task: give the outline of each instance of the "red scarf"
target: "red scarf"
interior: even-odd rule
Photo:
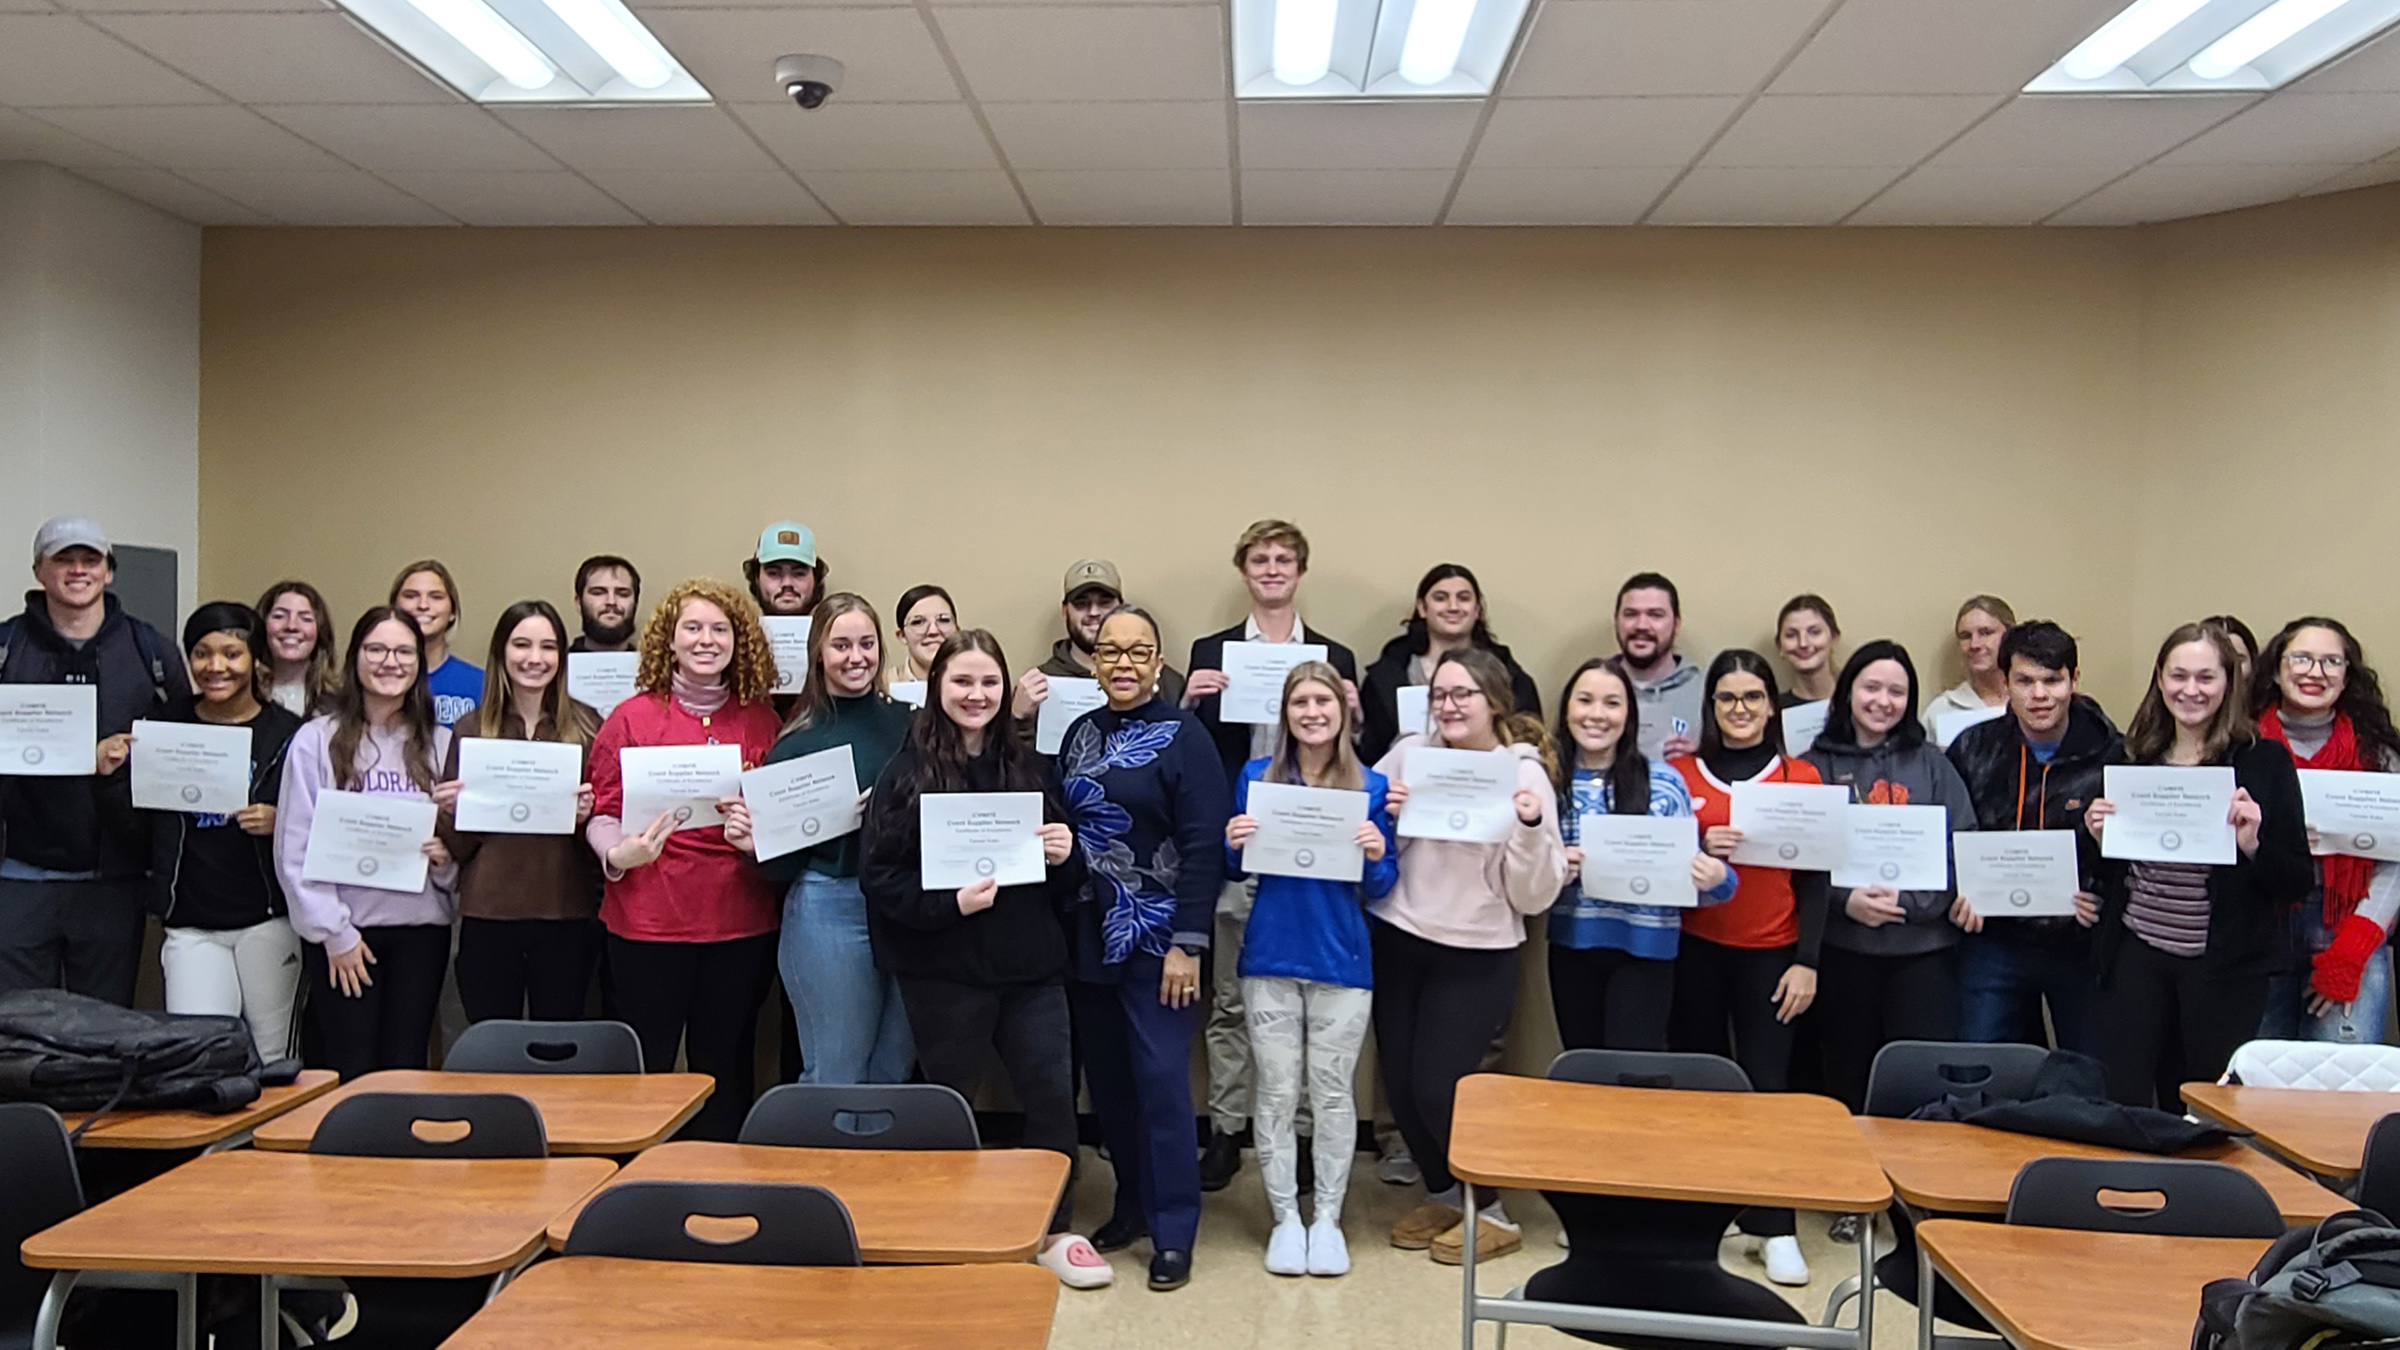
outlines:
[[[2372,859],[2336,854],[2317,858],[2322,884],[2324,926],[2331,931],[2348,918],[2366,894],[2375,863]],[[2364,769],[2350,718],[2345,714],[2336,713],[2328,739],[2313,758],[2293,753],[2294,764],[2301,769],[2354,771]],[[2281,722],[2278,709],[2271,708],[2258,719],[2260,734],[2291,749],[2291,744]]]

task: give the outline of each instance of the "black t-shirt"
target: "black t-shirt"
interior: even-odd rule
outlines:
[[[282,895],[271,875],[267,840],[244,832],[230,814],[193,813],[182,816],[181,847],[176,863],[173,904],[167,920],[172,927],[223,930],[251,927],[286,911]],[[285,751],[301,720],[278,706],[268,704],[247,725],[252,729],[251,801],[273,805],[278,799]],[[186,708],[179,720],[198,721]]]

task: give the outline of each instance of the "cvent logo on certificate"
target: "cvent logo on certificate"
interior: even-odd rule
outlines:
[[[805,685],[807,676],[807,649],[812,620],[807,616],[774,616],[762,616],[761,623],[777,667],[777,682],[772,692],[778,694],[795,694]]]
[[[316,795],[303,865],[304,880],[413,894],[425,888],[429,862],[422,849],[433,834],[436,807],[428,800],[326,789]]]
[[[2104,858],[2231,866],[2236,861],[2238,850],[2230,815],[2237,782],[2230,766],[2151,766],[2109,765],[2104,770],[2103,795],[2116,809],[2104,822],[2100,843]]]
[[[1243,848],[1241,869],[1252,874],[1312,878],[1355,883],[1363,878],[1364,855],[1358,841],[1359,828],[1365,824],[1369,798],[1365,792],[1263,782],[1251,783],[1246,800],[1247,812],[1257,823],[1257,830]]]
[[[1773,782],[1742,782],[1731,785],[1729,825],[1745,835],[1729,859],[1736,864],[1831,872],[1842,866],[1847,856],[1850,789],[1843,786]]]
[[[1407,749],[1401,768],[1408,795],[1395,831],[1401,837],[1484,843],[1505,841],[1516,822],[1514,795],[1518,772],[1517,756],[1505,750],[1474,751],[1419,745]]]
[[[921,884],[927,890],[958,890],[988,878],[1002,887],[1040,883],[1048,870],[1039,833],[1043,815],[1043,796],[1040,792],[926,794],[920,798]]]
[[[248,806],[252,735],[250,727],[144,721],[132,723],[131,784],[132,803],[136,808],[229,816]]]
[[[739,793],[750,809],[757,859],[763,862],[853,833],[861,827],[862,805],[852,746],[842,745],[742,773]]]
[[[90,685],[46,684],[0,684],[0,775],[76,777],[93,775],[97,767],[97,686]]]
[[[721,826],[724,818],[717,803],[740,795],[742,770],[739,745],[719,744],[642,747],[628,747],[620,751],[624,827],[629,831],[646,829],[663,814],[673,818],[675,831]]]
[[[457,830],[473,833],[567,835],[575,832],[578,796],[584,767],[582,747],[560,743],[472,737],[458,741],[460,791],[452,812]]]
[[[592,707],[605,719],[617,705],[635,693],[640,654],[633,652],[572,652],[567,655],[567,683],[570,696]]]
[[[1276,643],[1229,641],[1223,645],[1222,666],[1228,682],[1221,696],[1219,716],[1224,723],[1273,724],[1279,720],[1284,680],[1291,669],[1300,664],[1327,659],[1328,646],[1316,643]]]
[[[2344,854],[2385,861],[2400,861],[2400,774],[2303,769],[2298,771],[2306,822],[2318,832],[2317,850],[2322,854]]]

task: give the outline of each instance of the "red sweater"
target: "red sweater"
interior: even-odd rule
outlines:
[[[1740,882],[1731,902],[1683,912],[1683,932],[1726,946],[1751,950],[1774,949],[1799,943],[1803,937],[1798,919],[1791,872],[1782,868],[1732,864]],[[1700,832],[1730,825],[1730,789],[1710,775],[1694,756],[1670,761],[1686,782]],[[1781,756],[1754,781],[1816,784],[1822,781],[1815,767],[1802,760]],[[1814,950],[1803,955],[1800,963],[1814,966]]]
[[[608,932],[629,940],[657,942],[716,942],[751,937],[777,930],[780,922],[780,897],[747,855],[726,842],[721,827],[679,830],[670,836],[659,859],[606,882],[600,916]],[[596,735],[589,758],[595,815],[622,816],[623,790],[619,753],[623,748],[680,745],[737,744],[745,771],[760,765],[779,732],[780,722],[769,703],[731,704],[709,717],[695,716],[664,694],[643,693],[619,703]]]

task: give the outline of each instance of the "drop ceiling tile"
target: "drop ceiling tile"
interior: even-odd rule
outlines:
[[[554,159],[481,108],[470,105],[301,105],[257,105],[257,112],[352,163],[372,172],[462,170],[471,171],[548,170],[560,167]]]
[[[1230,160],[1226,105],[1223,100],[1100,104],[1056,102],[995,103],[983,110],[1011,164],[1019,170],[1193,169],[1224,168]]]
[[[162,12],[189,13],[293,12],[313,13],[322,11],[325,7],[321,0],[57,0],[57,8],[89,14]]]
[[[2243,96],[2124,98],[2057,96],[2019,96],[1943,150],[1934,163],[1954,167],[2111,167],[2120,171],[2148,161],[2247,106],[2253,100]]]
[[[2292,87],[2305,92],[2400,92],[2400,30],[2396,28],[2361,46],[2339,60],[2309,75]]]
[[[1446,170],[1252,170],[1245,167],[1242,177],[1242,211],[1245,225],[1426,225],[1435,222],[1454,175]]]
[[[795,170],[870,170],[995,169],[999,166],[988,141],[965,103],[829,105],[808,114],[770,105],[743,105],[732,110],[778,158]]]
[[[2050,218],[2046,223],[2061,225],[2110,225],[2143,223],[2211,213],[2287,199],[2347,169],[2345,165],[2195,166],[2145,166]]]
[[[1238,113],[1242,165],[1247,169],[1455,169],[1463,156],[1482,110],[1481,102],[1440,102],[1366,104],[1262,102],[1242,103]]]
[[[775,104],[805,118],[772,79],[773,61],[781,54],[815,52],[837,56],[846,67],[844,80],[829,106],[863,102],[956,100],[960,90],[915,8],[821,8],[805,6],[765,9],[636,9],[655,35],[722,102]]]
[[[2376,158],[2400,148],[2400,93],[2284,93],[2269,97],[2169,153],[2159,161],[2164,165],[2350,163]]]
[[[195,170],[189,176],[204,187],[259,210],[285,224],[301,226],[409,226],[454,224],[453,218],[366,173],[357,171]]]
[[[217,101],[219,96],[72,14],[0,14],[0,102],[21,108],[196,104]]]
[[[1454,225],[1627,225],[1636,223],[1679,171],[1671,166],[1560,169],[1485,167],[1480,153],[1444,223]]]
[[[805,181],[845,222],[858,225],[1023,225],[1032,223],[1004,172],[929,171],[925,172],[816,172],[805,175]]]
[[[1966,167],[1930,165],[1920,167],[1843,222],[1850,225],[2031,225],[2108,182],[2118,171],[2108,167]]]
[[[2124,0],[1846,0],[1775,82],[1776,93],[2015,93],[2123,7]]]
[[[1209,169],[1036,171],[1018,175],[1043,223],[1056,226],[1228,225],[1232,220],[1230,172],[1223,168]]]
[[[75,170],[142,167],[138,160],[58,128],[29,115],[0,109],[0,160],[33,160]]]
[[[569,166],[581,170],[615,169],[703,171],[768,170],[775,165],[724,109],[713,107],[657,108],[565,108],[500,110],[496,115]]]
[[[1814,24],[1828,0],[1554,0],[1541,8],[1504,90],[1510,95],[1591,96],[1657,94],[1747,94],[1759,86]]]
[[[1823,225],[1837,222],[1896,176],[1890,168],[1736,168],[1704,167],[1694,169],[1644,222],[1653,225]]]
[[[1905,167],[1913,165],[1996,105],[1993,96],[1869,96],[1769,96],[1758,99],[1710,150],[1702,163],[1717,167]]]
[[[697,172],[625,170],[594,173],[593,177],[600,187],[656,225],[703,226],[830,225],[834,219],[788,175],[779,171],[739,172]]]
[[[564,171],[544,172],[439,171],[390,173],[385,176],[397,186],[467,224],[478,226],[594,226],[639,225],[640,219],[580,177]]]
[[[2309,196],[2374,187],[2400,181],[2400,161],[2384,160],[2351,169],[2310,187],[2302,195]]]
[[[96,16],[92,22],[232,99],[246,103],[455,103],[459,96],[411,67],[339,13],[327,11],[310,14],[134,14]]]
[[[1122,5],[1078,8],[1014,4],[1002,6],[936,7],[935,17],[975,98],[988,102],[1085,100],[1106,101],[1151,101],[1221,98],[1227,91],[1222,10],[1216,5]]]
[[[1686,164],[1729,119],[1742,100],[1732,96],[1665,96],[1601,98],[1502,98],[1474,152],[1476,169],[1592,168],[1679,166]]]
[[[204,169],[299,170],[336,170],[345,167],[331,156],[245,108],[225,104],[190,107],[156,108],[63,108],[44,110],[41,117],[71,132],[158,166],[180,172]]]
[[[154,169],[100,170],[79,170],[80,175],[124,195],[146,203],[191,223],[202,225],[273,225],[271,218],[166,171]]]

